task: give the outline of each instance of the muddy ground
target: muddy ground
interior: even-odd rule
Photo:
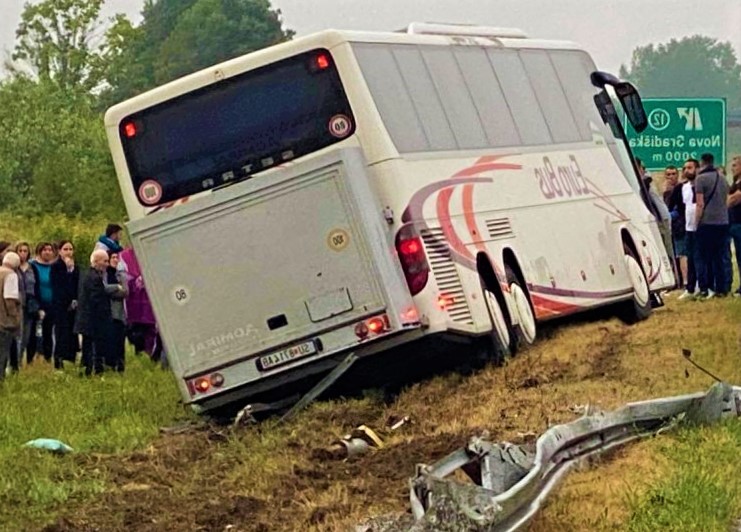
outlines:
[[[543,329],[540,342],[501,367],[490,365],[466,375],[452,371],[410,385],[394,397],[371,391],[364,397],[319,402],[287,426],[278,427],[270,420],[259,425],[237,428],[206,426],[181,434],[163,435],[148,448],[125,456],[78,456],[80,475],[97,475],[108,484],[105,492],[93,500],[72,502],[46,531],[126,530],[147,531],[163,530],[254,531],[291,530],[351,530],[354,524],[373,515],[408,511],[408,481],[418,463],[430,463],[462,445],[470,436],[487,430],[493,439],[521,442],[543,432],[548,426],[577,418],[580,406],[589,403],[609,410],[627,401],[705,389],[710,383],[697,371],[685,376],[686,365],[678,354],[681,346],[703,343],[701,323],[688,330],[687,321],[698,322],[698,315],[735,331],[736,325],[712,304],[691,308],[672,301],[646,322],[630,328],[613,319],[582,320]],[[330,443],[360,424],[366,424],[386,435],[386,445],[382,450],[348,460],[331,459],[325,451]],[[532,525],[533,530],[548,530],[564,519],[562,515],[549,518],[547,509]],[[390,434],[384,427],[403,416],[410,416],[413,422]],[[706,362],[720,372],[726,368],[709,353]],[[618,452],[602,464],[625,460],[627,455]],[[737,348],[737,332],[726,341]]]

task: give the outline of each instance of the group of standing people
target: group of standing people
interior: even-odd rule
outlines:
[[[82,351],[81,364],[86,375],[103,372],[106,366],[122,373],[125,368],[125,345],[127,334],[138,352],[145,351],[151,355],[161,356],[155,321],[133,250],[123,249],[120,243],[122,227],[110,223],[96,243],[90,258],[90,267],[81,271],[75,261],[73,243],[66,239],[58,243],[42,242],[35,247],[35,256],[31,258],[31,245],[22,241],[13,246],[6,242],[0,243],[0,380],[4,378],[7,367],[17,372],[25,361],[30,364],[39,353],[58,370],[62,370],[65,362],[76,363],[78,353]]]
[[[712,154],[703,154],[699,161],[691,158],[686,161],[681,169],[669,165],[665,170],[665,185],[663,200],[670,217],[671,235],[669,254],[675,258],[679,286],[685,288],[679,299],[707,299],[731,295],[733,276],[731,242],[735,250],[737,265],[741,273],[741,156],[733,157],[731,164],[732,181],[730,185],[722,168],[715,166]],[[741,297],[741,287],[732,293],[736,297]]]

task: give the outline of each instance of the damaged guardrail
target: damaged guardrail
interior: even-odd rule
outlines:
[[[637,439],[671,429],[682,423],[707,424],[724,418],[741,416],[741,387],[717,382],[708,392],[630,403],[615,411],[588,415],[569,423],[550,428],[537,441],[534,453],[523,447],[507,443],[490,443],[485,437],[473,437],[466,446],[431,465],[418,465],[416,475],[410,482],[410,498],[413,520],[408,517],[391,520],[385,517],[362,526],[359,530],[379,532],[384,530],[435,531],[490,530],[497,531],[516,530],[531,519],[560,479],[581,460]],[[474,483],[463,483],[451,478],[459,469]]]

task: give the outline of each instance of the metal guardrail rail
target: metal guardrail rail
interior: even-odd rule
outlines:
[[[708,392],[630,403],[615,411],[588,415],[569,423],[552,427],[538,439],[534,453],[523,447],[506,443],[490,443],[485,437],[473,437],[464,448],[455,451],[432,465],[418,465],[416,476],[410,480],[410,501],[414,520],[410,523],[408,517],[395,522],[371,523],[358,529],[367,531],[398,530],[422,531],[469,530],[509,531],[519,529],[534,516],[547,496],[568,471],[584,459],[637,439],[672,429],[682,423],[706,424],[716,422],[724,418],[741,416],[741,387],[718,382]],[[473,483],[466,483],[450,477],[461,469]]]

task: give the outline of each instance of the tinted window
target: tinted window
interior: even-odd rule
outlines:
[[[456,47],[454,53],[468,89],[472,97],[490,146],[513,146],[521,144],[521,140],[498,80],[487,57],[485,50],[471,47]]]
[[[239,179],[291,159],[307,154],[344,139],[354,132],[354,118],[329,52],[316,50],[216,83],[132,115],[121,121],[121,137],[134,186],[142,203],[151,205],[173,200]],[[145,182],[160,188],[159,197],[141,184]]]
[[[468,87],[450,47],[427,47],[422,49],[422,53],[454,136],[458,147],[462,149],[482,148],[489,145],[480,118]]]
[[[609,129],[602,120],[593,99],[598,90],[590,83],[590,74],[595,70],[592,61],[584,52],[574,51],[550,51],[549,55],[570,106],[581,137],[586,140],[592,140],[594,133],[599,133],[604,136],[606,140],[614,142],[614,138]]]
[[[556,142],[592,141],[592,130],[603,129],[600,123],[592,123],[597,112],[591,97],[589,59],[583,52],[557,51],[551,58],[551,52],[541,50],[523,51],[465,46],[432,46],[355,43],[352,47],[381,117],[399,153],[427,151],[550,144]]]
[[[400,71],[429,143],[430,149],[435,150],[452,150],[458,147],[435,86],[419,50],[416,46],[406,46],[400,45],[392,48]]]
[[[561,83],[546,52],[539,50],[522,50],[520,55],[541,108],[554,142],[578,142],[581,138],[568,102],[562,88]],[[588,82],[588,76],[584,78],[584,82]],[[572,83],[578,81],[572,79]]]
[[[536,96],[532,88],[528,76],[516,51],[496,49],[491,48],[486,51],[500,82],[506,99],[514,117],[523,144],[530,145],[551,143],[552,139]]]
[[[382,119],[394,142],[398,151],[402,153],[424,151],[429,150],[429,144],[419,118],[390,47],[370,44],[357,44],[353,47],[357,59],[362,69],[366,81]]]

